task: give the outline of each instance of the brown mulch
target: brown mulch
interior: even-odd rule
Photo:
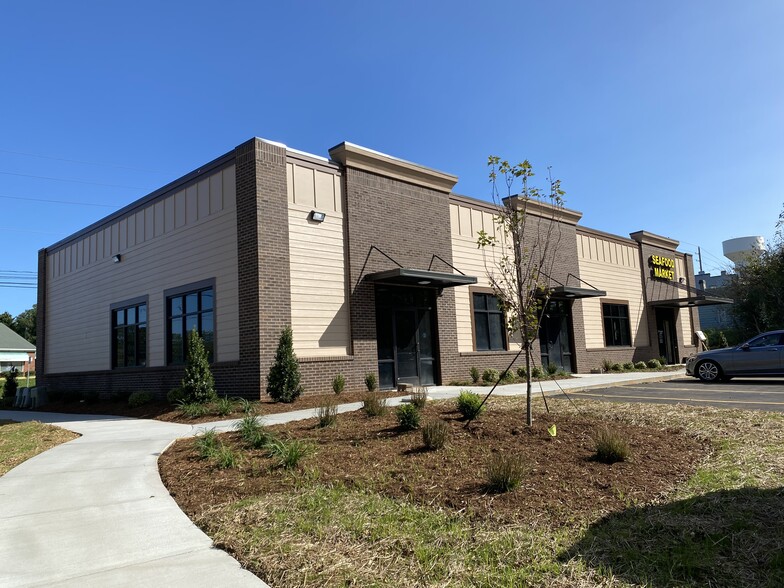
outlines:
[[[289,472],[276,467],[263,451],[245,449],[237,432],[220,436],[243,453],[239,469],[218,469],[211,461],[198,459],[192,439],[180,440],[159,458],[159,468],[165,485],[183,510],[193,518],[215,505],[267,493],[285,492],[310,479],[377,491],[389,496],[503,521],[565,523],[647,502],[668,491],[693,473],[697,463],[709,450],[707,443],[678,430],[614,422],[612,426],[622,434],[631,448],[631,459],[611,465],[595,462],[593,436],[606,422],[590,415],[536,413],[533,428],[526,428],[521,410],[495,405],[467,430],[453,403],[436,403],[424,408],[422,422],[441,418],[449,424],[450,437],[446,447],[437,451],[423,450],[421,431],[400,432],[393,410],[383,417],[371,418],[361,412],[339,415],[336,427],[318,428],[315,419],[270,428],[281,436],[310,439],[316,451],[305,459],[299,471]],[[494,452],[519,456],[528,468],[521,488],[504,494],[494,494],[487,490],[484,473],[490,457]],[[546,428],[555,423],[558,435],[552,439]]]
[[[194,419],[184,417],[176,407],[165,401],[155,401],[136,408],[129,407],[125,401],[100,401],[90,403],[84,401],[74,402],[52,402],[40,408],[40,411],[73,414],[91,414],[112,415],[189,424],[193,424],[242,418],[244,414],[237,403],[236,411],[224,416],[213,413]],[[259,415],[274,414],[298,410],[316,408],[330,401],[342,404],[356,402],[360,402],[367,392],[344,392],[339,395],[330,394],[302,396],[292,403],[276,402],[265,396],[262,400],[254,403],[255,413]],[[384,398],[404,395],[396,391],[377,392],[373,393]]]

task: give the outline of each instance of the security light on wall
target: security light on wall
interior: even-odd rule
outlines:
[[[120,254],[117,254],[112,257],[112,261],[115,263],[117,263],[121,262],[121,258],[122,259]]]
[[[324,221],[327,215],[323,212],[312,210],[310,213],[310,219],[315,222],[320,223]]]

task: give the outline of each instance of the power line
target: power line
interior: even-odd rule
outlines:
[[[14,172],[0,171],[0,174],[22,177],[24,177],[54,181],[66,182],[100,186],[105,187],[125,188],[126,189],[143,190],[143,188],[133,186],[129,186],[109,184],[99,183],[82,180],[59,178],[27,174],[16,173]]]
[[[3,149],[0,149],[0,153],[6,153],[52,160],[65,162],[108,167],[153,173],[165,173],[159,170],[151,170],[142,168],[138,168],[105,162],[95,162],[80,160],[76,160],[51,156],[29,153]]]
[[[35,202],[50,203],[71,205],[88,206],[101,207],[116,208],[120,208],[120,205],[106,204],[82,202],[35,198],[29,197],[21,197],[0,195],[0,198],[25,201]]]

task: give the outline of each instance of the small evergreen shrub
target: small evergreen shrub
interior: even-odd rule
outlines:
[[[370,372],[366,374],[364,381],[368,392],[372,392],[376,390],[377,386],[377,377],[375,373]]]
[[[496,453],[490,459],[486,467],[486,478],[489,491],[500,493],[511,491],[518,487],[521,483],[525,475],[527,468],[523,460],[518,456],[514,454],[502,453]]]
[[[291,403],[302,394],[301,377],[298,361],[293,349],[293,333],[290,327],[286,327],[281,334],[275,356],[275,360],[269,371],[266,390],[268,395],[277,402]]]
[[[537,366],[533,366],[531,369],[531,375],[532,379],[542,379],[544,376],[543,372],[541,368]]]
[[[199,418],[205,416],[207,413],[207,408],[205,404],[197,402],[187,402],[183,400],[178,405],[178,409],[182,416],[186,418],[193,419]]]
[[[186,401],[186,396],[185,392],[180,386],[171,390],[167,394],[167,400],[170,404],[174,405],[178,405],[182,401]]]
[[[410,396],[410,403],[415,406],[419,409],[423,409],[425,407],[427,400],[427,393],[426,388],[418,387],[413,389]]]
[[[512,370],[508,370],[501,376],[500,381],[505,384],[509,384],[514,382],[515,380],[515,376],[513,371]]]
[[[473,384],[478,384],[480,380],[480,374],[479,369],[474,366],[470,368],[470,374],[471,380]]]
[[[467,419],[472,420],[478,417],[486,409],[482,404],[482,398],[477,394],[465,390],[461,390],[456,401],[458,411]]]
[[[570,374],[563,369],[561,368],[559,369],[558,369],[555,375],[558,377],[566,377]]]
[[[400,404],[396,410],[396,415],[400,428],[404,430],[414,430],[419,428],[420,420],[420,411],[414,404]]]
[[[195,446],[200,458],[203,459],[208,459],[213,457],[218,451],[218,443],[216,429],[211,429],[203,434],[197,437],[195,441]]]
[[[527,373],[526,368],[521,366],[516,369],[517,376],[522,380],[527,380]]]
[[[332,387],[334,394],[339,395],[342,393],[345,387],[345,377],[339,373],[333,378],[332,383]]]
[[[626,460],[630,453],[627,441],[618,431],[605,427],[598,430],[594,439],[596,447],[596,459],[603,463],[610,464]]]
[[[431,450],[435,450],[443,448],[447,441],[449,430],[449,426],[444,420],[434,420],[425,424],[422,429],[423,443],[426,448]]]
[[[651,359],[646,362],[647,367],[651,369],[660,369],[662,366],[659,360],[657,359]]]
[[[237,468],[240,464],[241,458],[240,454],[231,447],[220,442],[215,452],[213,457],[218,468],[223,469]]]
[[[614,363],[610,368],[612,372],[622,372],[623,370],[623,368],[621,364],[619,363]]]
[[[17,375],[18,375],[17,371],[14,369],[3,374],[5,381],[2,396],[10,398],[15,398],[18,388]]]
[[[152,392],[146,391],[138,391],[131,393],[128,399],[128,406],[132,408],[136,408],[147,404],[152,401],[154,397]]]
[[[205,403],[213,401],[216,397],[213,377],[210,369],[207,352],[201,337],[195,328],[190,333],[187,340],[188,352],[184,376],[181,385],[183,393],[183,400],[190,402]]]
[[[647,366],[645,362],[643,361],[638,361],[634,363],[634,368],[638,370],[645,369],[646,369]]]
[[[487,384],[491,383],[495,383],[498,379],[499,375],[498,371],[492,368],[487,368],[489,369],[485,369],[482,375],[482,381]]]
[[[548,363],[546,367],[547,375],[551,376],[555,375],[558,370],[558,368],[557,364],[553,363]]]
[[[337,421],[337,404],[332,401],[328,401],[317,408],[316,415],[318,419],[319,427],[323,428],[325,427],[334,425]]]
[[[662,367],[668,365],[668,361],[665,357],[661,356],[658,359]]]
[[[276,440],[270,441],[267,445],[267,449],[271,458],[276,460],[279,466],[285,469],[291,469],[296,467],[303,458],[312,452],[312,446],[308,443],[302,440],[294,439],[288,440]]]
[[[635,369],[635,364],[632,362],[625,362],[623,365],[623,369],[626,371],[630,371]]]
[[[369,393],[363,399],[363,410],[368,416],[373,417],[385,415],[387,407],[386,399],[375,394]]]
[[[214,411],[217,415],[222,416],[226,416],[230,414],[233,410],[233,402],[225,396],[223,398],[219,398],[214,404]]]

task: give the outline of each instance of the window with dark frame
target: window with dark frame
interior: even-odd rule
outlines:
[[[506,350],[506,334],[504,314],[499,306],[497,297],[490,293],[473,293],[473,308],[476,351]]]
[[[628,305],[620,304],[603,303],[602,308],[604,327],[605,342],[606,346],[631,346],[631,338]]]
[[[167,297],[167,364],[184,364],[187,358],[187,336],[194,328],[203,339],[209,361],[213,362],[214,352],[214,301],[213,288],[209,287]]]
[[[146,302],[122,308],[112,309],[113,336],[112,347],[112,368],[133,367],[145,367],[147,358],[147,307]]]

